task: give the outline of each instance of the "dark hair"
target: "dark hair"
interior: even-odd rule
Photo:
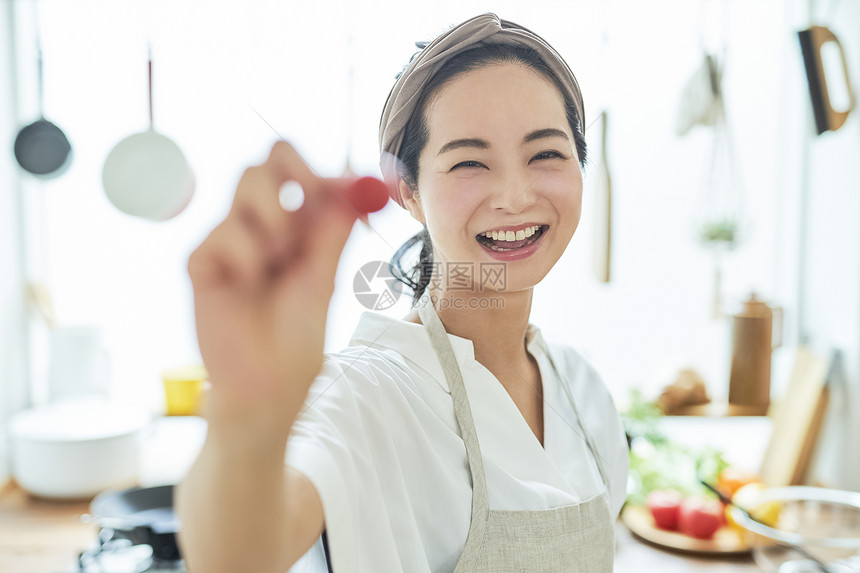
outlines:
[[[578,117],[575,105],[553,72],[536,51],[526,46],[506,44],[480,44],[452,57],[428,82],[419,99],[415,112],[404,127],[404,136],[399,155],[401,166],[400,176],[415,194],[418,190],[419,158],[429,139],[429,129],[425,115],[425,110],[428,100],[448,83],[468,72],[493,63],[516,63],[528,66],[551,80],[563,97],[567,120],[571,129],[581,168],[585,166],[587,150],[583,132],[582,118]],[[390,261],[389,268],[394,277],[413,291],[413,304],[417,303],[430,282],[433,268],[433,246],[425,223],[423,229],[411,237],[395,252]],[[418,262],[408,270],[403,269],[403,258],[417,244],[421,245]]]

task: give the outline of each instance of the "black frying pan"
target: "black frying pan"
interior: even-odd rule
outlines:
[[[146,488],[136,488],[120,491],[105,491],[96,496],[90,504],[90,513],[93,520],[99,527],[113,531],[112,539],[128,539],[135,545],[148,545],[152,547],[152,561],[174,561],[182,559],[176,538],[180,523],[173,510],[173,485]],[[328,571],[332,571],[326,532],[323,530],[322,537]]]
[[[43,116],[43,104],[42,53],[39,47],[38,66],[38,90],[40,119],[28,125],[20,130],[15,140],[14,147],[14,152],[16,159],[21,167],[32,174],[43,177],[55,177],[65,172],[71,161],[71,146],[68,139],[62,130]]]
[[[21,129],[16,138],[14,146],[15,157],[21,167],[32,174],[40,176],[56,176],[62,173],[71,153],[71,146],[63,131],[54,124],[43,117]]]
[[[99,527],[112,530],[114,539],[128,539],[135,545],[143,544],[150,545],[153,551],[152,557],[153,561],[175,561],[181,558],[176,538],[180,523],[173,510],[173,485],[155,487],[102,492],[93,499],[90,505],[90,512],[93,520]]]

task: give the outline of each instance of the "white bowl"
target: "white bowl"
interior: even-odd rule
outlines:
[[[62,499],[90,498],[108,487],[122,487],[136,484],[138,479],[143,431],[149,423],[149,413],[138,408],[98,398],[81,398],[24,411],[15,415],[10,422],[12,470],[16,480],[22,488],[39,497]]]

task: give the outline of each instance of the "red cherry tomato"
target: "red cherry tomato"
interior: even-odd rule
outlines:
[[[655,521],[655,525],[659,528],[669,530],[676,530],[678,526],[679,512],[683,498],[679,492],[672,490],[654,490],[647,496],[646,503]]]
[[[680,508],[678,525],[681,532],[700,539],[710,539],[721,526],[723,509],[722,505],[719,501],[709,499],[687,498],[682,503]]]
[[[388,189],[384,182],[374,177],[364,176],[349,182],[344,192],[345,197],[350,204],[361,214],[365,214],[377,211],[383,208],[389,199]]]

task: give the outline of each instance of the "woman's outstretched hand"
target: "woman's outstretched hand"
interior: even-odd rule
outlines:
[[[193,287],[198,343],[213,386],[207,404],[210,421],[237,422],[251,430],[267,433],[288,428],[304,401],[309,386],[321,368],[327,310],[333,292],[337,262],[359,211],[345,200],[351,193],[342,180],[324,179],[316,175],[288,143],[277,142],[265,163],[247,169],[240,179],[230,213],[189,257],[188,269]],[[279,202],[280,188],[290,180],[302,185],[305,201],[297,211],[286,211]],[[383,184],[377,181],[382,193],[388,194]]]

